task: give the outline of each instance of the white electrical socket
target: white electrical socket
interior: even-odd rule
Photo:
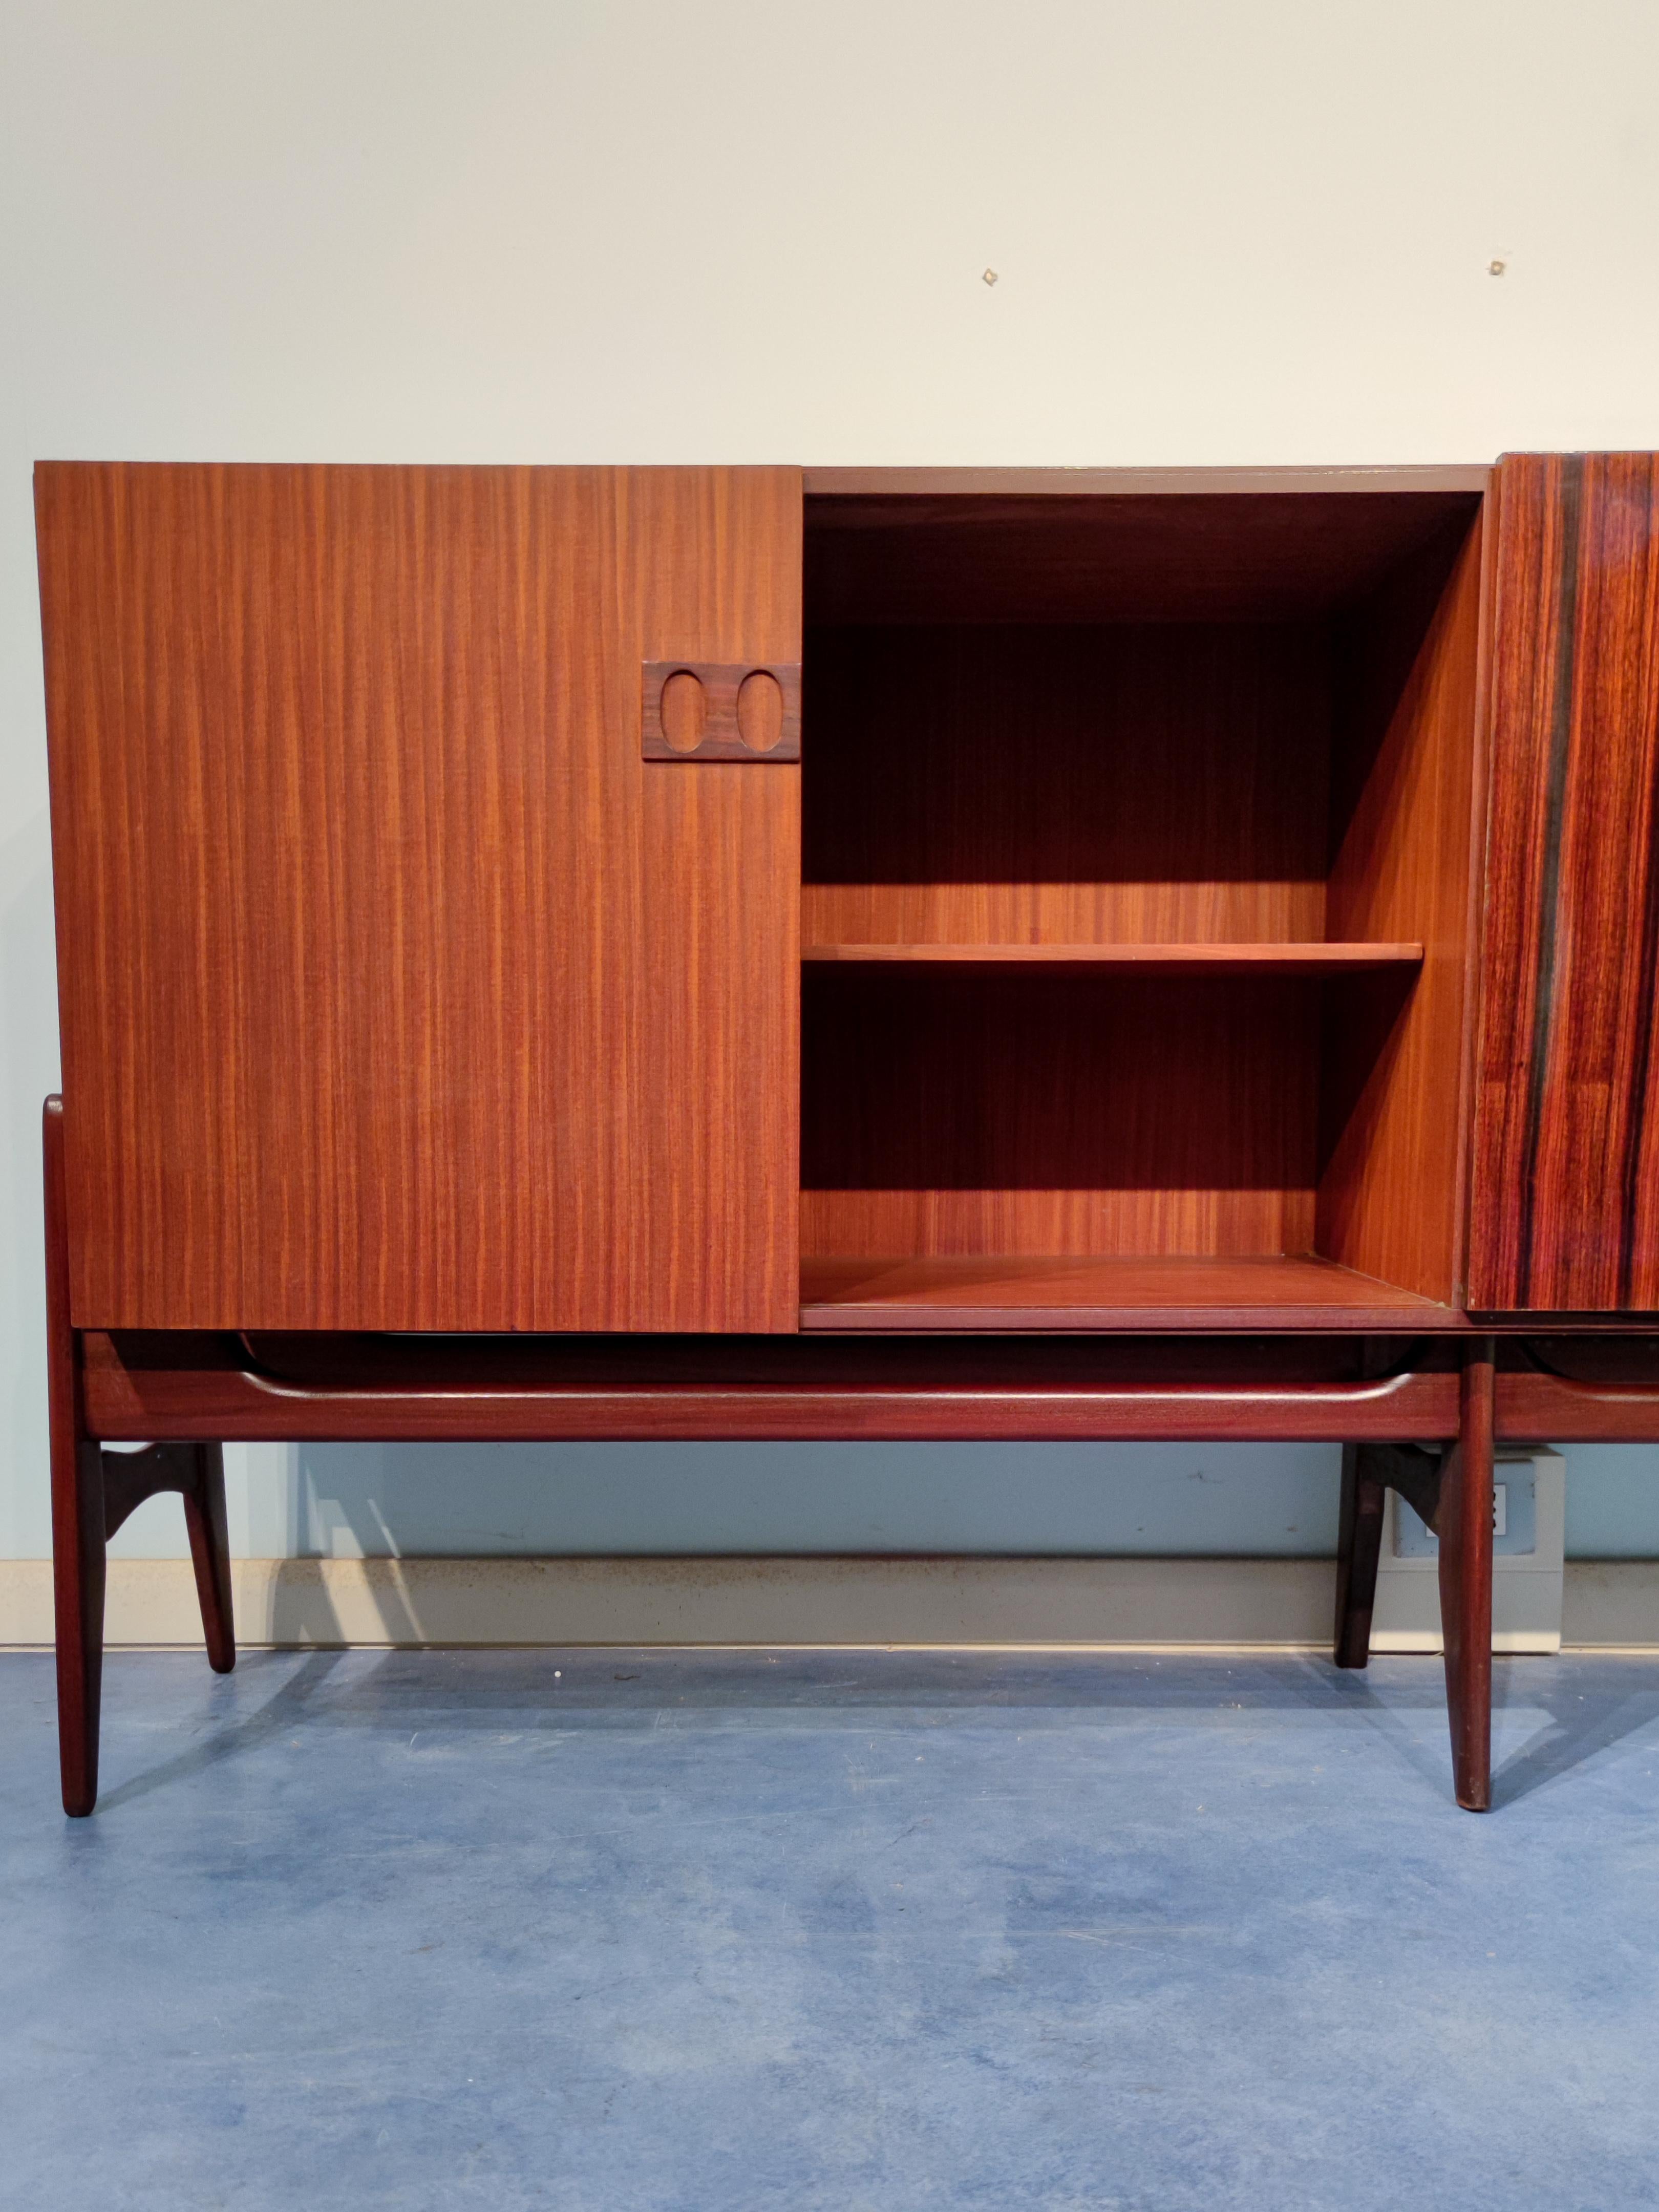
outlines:
[[[1560,1649],[1564,1577],[1565,1463],[1558,1451],[1542,1447],[1499,1456],[1494,1486],[1493,1651],[1553,1653]],[[1392,1489],[1387,1490],[1370,1648],[1378,1652],[1439,1652],[1443,1648],[1438,1602],[1438,1541]]]

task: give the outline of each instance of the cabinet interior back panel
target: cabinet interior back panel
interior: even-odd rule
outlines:
[[[1330,638],[1320,623],[891,626],[816,629],[807,637],[803,931],[805,943],[1281,941],[1324,938],[1330,726]]]
[[[37,475],[53,793],[74,1317],[80,1326],[441,1329],[771,1329],[793,1327],[796,1270],[799,769],[641,762],[641,668],[646,659],[789,661],[799,655],[800,490],[798,471],[50,465]]]
[[[809,972],[804,1004],[802,1250],[811,1257],[981,1255],[1274,1255],[1312,1249],[1316,1175],[1320,986],[1304,981],[1109,978],[828,970]]]

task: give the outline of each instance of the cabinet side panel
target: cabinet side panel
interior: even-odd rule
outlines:
[[[38,472],[76,1318],[83,1326],[442,1329],[769,1328],[793,1327],[798,770],[775,763],[725,769],[641,760],[641,665],[648,657],[784,660],[799,656],[799,489],[795,471],[60,466]]]
[[[1407,568],[1343,630],[1328,928],[1333,939],[1422,942],[1424,966],[1407,993],[1385,979],[1352,978],[1328,993],[1324,1100],[1326,1153],[1318,1195],[1318,1250],[1346,1266],[1443,1303],[1457,1302],[1462,1271],[1465,1020],[1471,980],[1470,917],[1482,560],[1479,520]]]
[[[1659,456],[1511,456],[1501,465],[1493,629],[1491,811],[1472,1191],[1470,1304],[1478,1310],[1611,1310],[1659,1308],[1659,1117],[1653,1036],[1659,957]]]

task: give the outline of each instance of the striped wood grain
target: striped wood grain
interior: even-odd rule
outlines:
[[[1659,931],[1659,455],[1509,456],[1500,465],[1493,635],[1492,782],[1482,1001],[1479,1035],[1469,1302],[1477,1311],[1659,1310],[1659,1056],[1653,1052]]]
[[[74,1320],[82,1326],[507,1330],[780,1330],[795,1326],[799,769],[641,762],[640,667],[652,659],[781,663],[799,658],[801,499],[799,471],[57,465],[37,472],[58,902]]]

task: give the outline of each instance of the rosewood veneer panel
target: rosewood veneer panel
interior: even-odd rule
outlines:
[[[36,477],[52,774],[74,1319],[82,1326],[539,1329],[781,1329],[794,1326],[799,769],[641,760],[641,665],[657,659],[780,665],[799,658],[800,484],[798,471],[49,465]]]
[[[1650,454],[1509,457],[1499,466],[1492,684],[1491,820],[1474,1139],[1469,1304],[1479,1310],[1601,1311],[1659,1308],[1659,1056],[1653,1052],[1659,953],[1659,459]]]

